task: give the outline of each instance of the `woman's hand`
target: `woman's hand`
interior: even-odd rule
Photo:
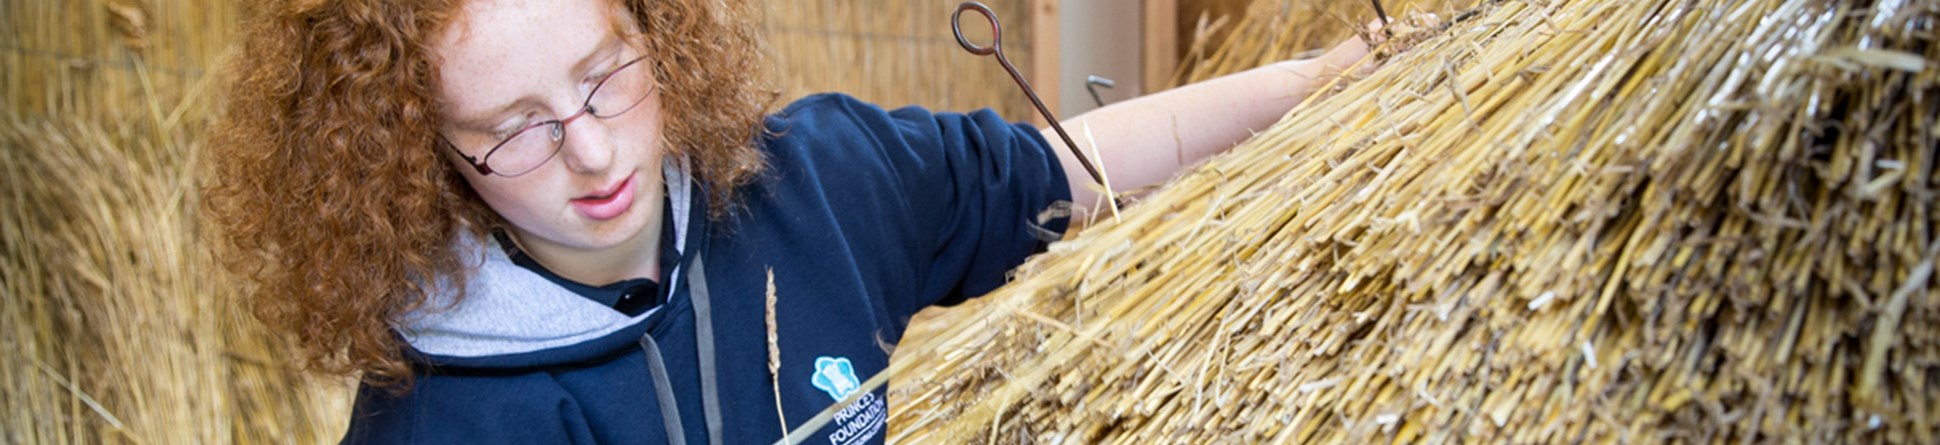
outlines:
[[[1321,55],[1313,59],[1282,61],[1281,65],[1316,60],[1324,60],[1326,65],[1337,69],[1327,75],[1335,75],[1358,63],[1362,64],[1353,77],[1364,77],[1371,74],[1382,65],[1385,57],[1367,58],[1373,52],[1390,38],[1389,30],[1384,30],[1380,20],[1368,22],[1363,29],[1355,32],[1356,38],[1349,38],[1337,44]],[[1364,63],[1361,59],[1367,59]]]
[[[1351,68],[1357,68],[1352,77],[1364,77],[1374,72],[1380,65],[1380,59],[1368,57],[1379,44],[1367,42],[1360,38],[1349,38],[1339,43],[1320,55],[1310,59],[1287,60],[1274,64],[1290,70],[1301,70],[1303,65],[1311,65],[1320,68],[1315,76],[1331,80]],[[1323,81],[1314,88],[1324,87],[1327,82]]]

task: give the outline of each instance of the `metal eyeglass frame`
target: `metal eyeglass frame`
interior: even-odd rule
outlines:
[[[498,143],[480,157],[473,157],[458,149],[457,145],[441,135],[448,147],[476,170],[480,175],[497,175],[503,177],[514,177],[528,173],[544,165],[557,155],[564,144],[566,126],[575,120],[587,115],[602,119],[617,117],[637,107],[658,90],[658,82],[650,83],[647,90],[631,103],[618,111],[603,115],[592,106],[591,102],[613,78],[647,59],[645,55],[624,63],[601,78],[590,91],[577,112],[564,118],[545,121],[522,128]],[[509,143],[540,127],[549,127],[551,140],[554,146],[546,156],[531,166],[521,171],[508,173],[495,170],[489,164],[492,156]]]

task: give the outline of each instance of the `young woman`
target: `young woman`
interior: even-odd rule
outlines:
[[[855,391],[860,382],[882,369],[909,316],[928,305],[952,304],[999,287],[1007,271],[1044,246],[1037,229],[1064,230],[1064,221],[1037,221],[1035,215],[1058,201],[1095,202],[1085,174],[1066,149],[1038,129],[1002,121],[993,112],[933,113],[915,107],[889,111],[839,95],[810,96],[768,115],[773,94],[756,85],[757,40],[745,4],[712,0],[348,0],[252,2],[243,28],[241,53],[227,68],[231,86],[215,141],[209,203],[230,266],[252,281],[256,314],[299,344],[297,361],[323,373],[357,373],[363,381],[345,442],[460,443],[769,442],[781,437],[776,406],[799,423]],[[1187,163],[1224,149],[1266,125],[1367,49],[1351,41],[1318,59],[1284,63],[1107,107],[1071,120],[1090,127],[1120,189],[1157,183]],[[880,443],[886,405],[878,388],[815,436],[836,443]],[[770,272],[778,290],[779,404],[767,370],[766,295]]]

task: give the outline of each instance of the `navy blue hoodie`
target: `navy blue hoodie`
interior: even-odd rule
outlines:
[[[934,113],[914,107],[888,111],[838,94],[802,98],[765,122],[773,135],[762,139],[771,166],[758,181],[737,192],[746,206],[721,222],[708,220],[704,199],[677,160],[665,163],[671,252],[642,252],[679,256],[661,287],[664,304],[632,317],[573,292],[510,260],[495,240],[464,237],[454,243],[476,267],[461,304],[412,314],[398,330],[418,371],[414,386],[400,395],[368,387],[359,390],[346,443],[770,443],[782,437],[769,373],[765,316],[767,271],[774,271],[781,356],[778,391],[791,429],[837,402],[889,364],[885,346],[899,341],[909,317],[926,306],[955,304],[1003,285],[1007,272],[1044,246],[1037,233],[1064,231],[1065,220],[1037,221],[1037,214],[1070,196],[1062,168],[1035,127],[1005,122],[988,109],[970,114]],[[857,400],[814,436],[810,443],[880,443],[886,432],[887,402],[882,387]],[[452,295],[435,295],[429,307],[449,306]]]

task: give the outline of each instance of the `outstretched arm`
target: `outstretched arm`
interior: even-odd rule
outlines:
[[[1084,132],[1088,124],[1114,191],[1121,192],[1160,183],[1185,166],[1229,148],[1273,124],[1290,109],[1368,53],[1368,46],[1359,39],[1351,39],[1312,59],[1286,61],[1109,105],[1060,122],[1078,145],[1090,146]],[[1089,174],[1051,128],[1040,129],[1063,163],[1075,203],[1086,208],[1100,201]]]

